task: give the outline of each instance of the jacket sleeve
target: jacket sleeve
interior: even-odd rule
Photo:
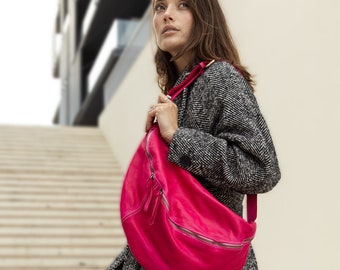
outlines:
[[[260,111],[255,98],[248,84],[238,72],[229,64],[213,65],[204,75],[201,91],[209,91],[199,100],[195,100],[195,94],[189,104],[194,102],[193,112],[200,103],[205,109],[196,115],[190,113],[195,119],[190,125],[190,120],[177,130],[169,147],[168,159],[214,186],[219,187],[231,188],[241,193],[248,194],[264,193],[270,190],[276,185],[280,178],[280,172],[273,143],[266,123]],[[206,122],[211,122],[207,126]]]

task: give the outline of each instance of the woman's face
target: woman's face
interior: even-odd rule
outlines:
[[[177,54],[188,40],[191,35],[194,23],[193,15],[188,5],[186,0],[153,0],[153,26],[156,38],[157,44],[160,49],[169,53],[173,56]]]

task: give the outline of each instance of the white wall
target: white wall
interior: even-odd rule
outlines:
[[[331,0],[321,1],[293,0],[286,1],[245,0],[241,1],[222,1],[243,60],[256,75],[257,85],[257,96],[264,114],[270,126],[277,149],[282,171],[282,182],[270,193],[259,197],[258,233],[255,242],[260,268],[264,270],[297,269],[340,269],[338,257],[340,235],[338,191],[340,187],[338,169],[339,137],[340,64],[340,37],[339,33],[340,21],[340,2]]]
[[[338,193],[340,189],[338,168],[339,158],[339,122],[340,110],[338,104],[340,97],[340,39],[339,31],[340,23],[340,2],[335,0],[314,1],[300,0],[273,1],[265,0],[243,0],[237,1],[221,0],[243,61],[256,76],[257,86],[256,95],[272,133],[277,150],[282,172],[282,181],[272,192],[259,196],[258,232],[254,244],[261,270],[302,269],[317,270],[324,269],[331,270],[340,269],[338,257],[340,235],[339,208]],[[148,105],[156,99],[157,90],[150,46],[146,47],[101,118],[100,125],[109,140],[123,167],[125,167],[141,137]],[[128,132],[123,133],[122,128]]]

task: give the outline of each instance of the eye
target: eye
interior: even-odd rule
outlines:
[[[155,4],[154,9],[155,12],[157,12],[165,10],[165,5],[161,3],[157,3],[159,4]]]
[[[189,7],[188,3],[185,1],[179,3],[179,8],[186,9],[190,8]]]

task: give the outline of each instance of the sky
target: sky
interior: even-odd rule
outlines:
[[[0,31],[1,35],[0,44],[0,124],[29,125],[53,125],[53,118],[57,109],[60,99],[60,80],[53,78],[52,70],[53,54],[53,33],[54,25],[57,9],[58,0],[20,0],[12,1],[0,0]]]

